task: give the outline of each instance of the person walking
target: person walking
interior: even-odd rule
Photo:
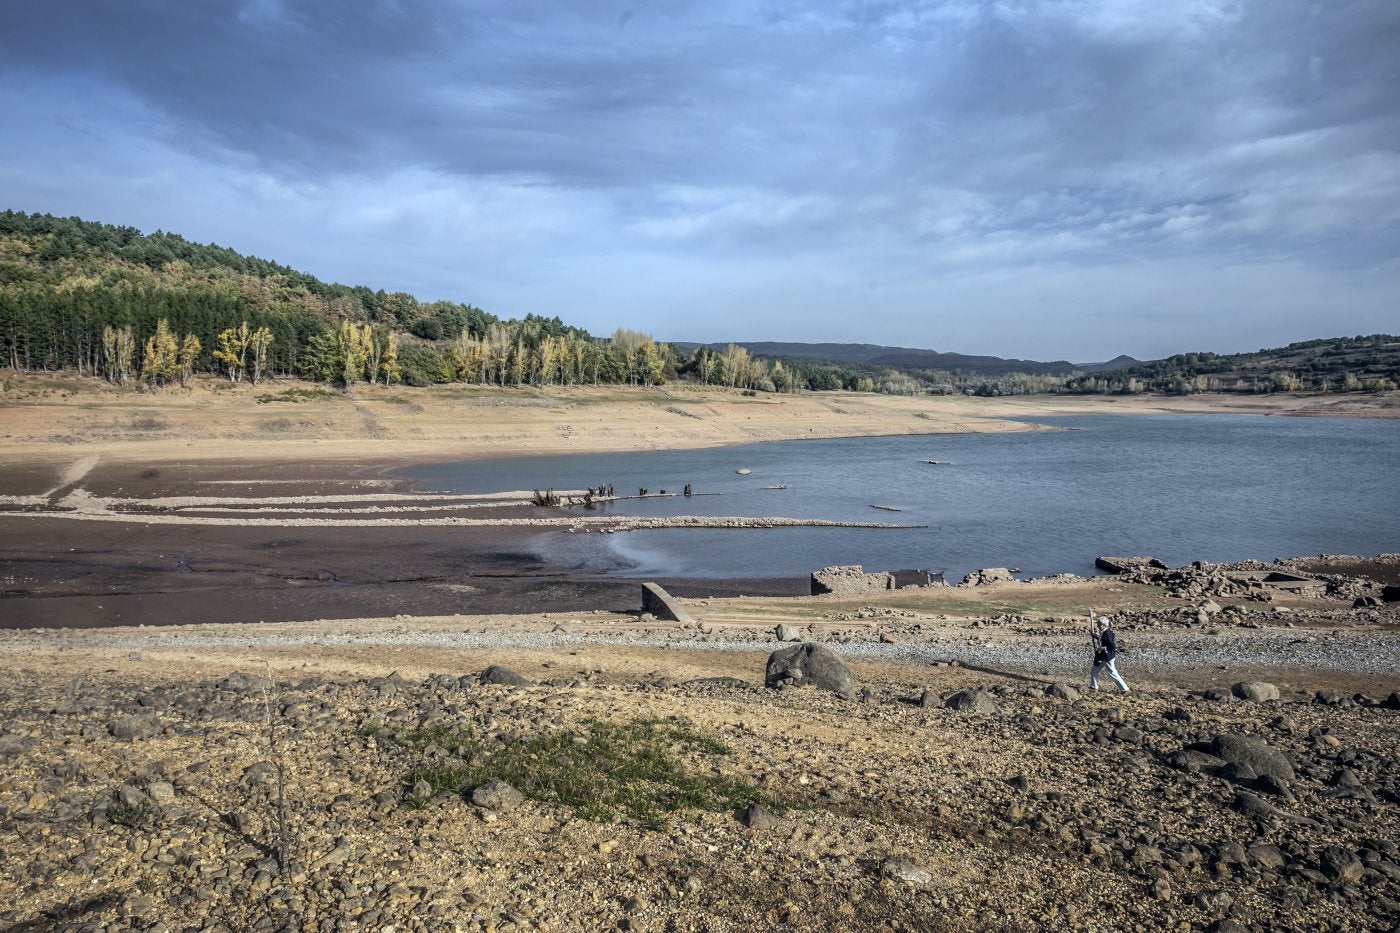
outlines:
[[[1112,628],[1111,619],[1107,616],[1100,616],[1097,621],[1097,631],[1094,637],[1095,654],[1090,679],[1091,690],[1098,690],[1098,679],[1100,670],[1104,668],[1123,694],[1131,690],[1116,669],[1115,660],[1118,652],[1115,633]]]

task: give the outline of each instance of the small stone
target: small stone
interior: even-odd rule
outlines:
[[[776,815],[757,803],[751,803],[739,813],[739,819],[747,828],[759,830],[770,830],[776,828],[782,824],[782,820]]]
[[[1209,914],[1217,915],[1227,912],[1234,903],[1233,898],[1229,893],[1219,890],[1208,890],[1197,894],[1194,901],[1197,908]]]
[[[524,800],[524,795],[506,782],[492,778],[471,791],[470,800],[474,805],[496,812],[507,812],[520,806]]]
[[[175,802],[176,794],[175,789],[172,783],[163,781],[158,781],[147,784],[146,792],[155,804],[162,807],[167,806]]]
[[[900,858],[887,858],[881,863],[880,870],[882,876],[916,886],[926,886],[933,881],[932,875],[909,860]]]

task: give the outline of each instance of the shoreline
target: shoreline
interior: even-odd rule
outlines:
[[[420,480],[391,474],[429,462],[652,449],[683,450],[796,440],[1038,430],[1038,425],[1005,419],[1067,414],[1207,413],[1258,414],[1259,400],[1184,398],[1168,413],[1157,399],[1021,397],[1015,399],[911,398],[836,393],[753,399],[731,391],[678,387],[662,390],[424,390],[417,392],[362,386],[353,395],[302,402],[257,401],[280,393],[282,386],[197,387],[189,393],[72,392],[71,379],[35,377],[7,383],[0,397],[0,494],[18,508],[87,501],[91,515],[0,512],[5,627],[132,625],[392,616],[401,612],[480,614],[632,606],[638,580],[574,566],[545,566],[530,544],[539,532],[687,524],[675,519],[541,515],[539,509],[419,492]],[[659,580],[680,596],[794,595],[807,591],[805,576],[756,579]],[[124,513],[99,507],[107,498],[137,509],[162,499],[192,507],[158,514]],[[1317,399],[1269,398],[1270,412],[1315,411]],[[435,518],[398,519],[378,510],[436,504]],[[1400,416],[1400,392],[1371,401],[1373,408]],[[357,518],[332,519],[347,496],[367,510]],[[696,520],[710,526],[763,525],[763,518]],[[234,503],[221,514],[193,508],[210,497]],[[278,511],[257,516],[259,500],[276,500]]]

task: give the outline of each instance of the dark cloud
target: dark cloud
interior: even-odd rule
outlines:
[[[936,283],[938,276],[1068,264],[1110,268],[1121,262],[1195,262],[1202,275],[1224,256],[1242,263],[1299,262],[1314,270],[1374,268],[1400,251],[1400,7],[1391,0],[1243,0],[1000,2],[660,2],[602,7],[569,3],[283,0],[91,3],[61,1],[0,6],[0,88],[17,100],[59,101],[50,120],[29,129],[28,151],[63,151],[62,138],[105,139],[112,166],[165,149],[231,184],[262,192],[261,210],[274,211],[279,198],[312,215],[356,216],[376,230],[427,229],[458,242],[491,211],[528,209],[532,215],[493,218],[519,250],[608,249],[597,265],[678,251],[709,261],[704,276],[754,257],[850,265],[854,279]],[[71,174],[99,173],[102,148],[95,143]],[[325,200],[351,195],[371,202],[356,212]],[[766,296],[755,271],[733,275]],[[434,211],[460,220],[444,230]]]

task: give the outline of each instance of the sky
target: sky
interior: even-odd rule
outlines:
[[[0,4],[0,207],[168,231],[280,262],[330,281],[475,304],[505,318],[542,313],[605,335],[622,326],[667,339],[861,342],[1033,359],[1094,362],[1125,353],[1144,359],[1192,350],[1245,351],[1315,337],[1400,331],[1400,4],[1393,0],[1019,0],[999,2],[563,2],[388,0],[51,0]]]

